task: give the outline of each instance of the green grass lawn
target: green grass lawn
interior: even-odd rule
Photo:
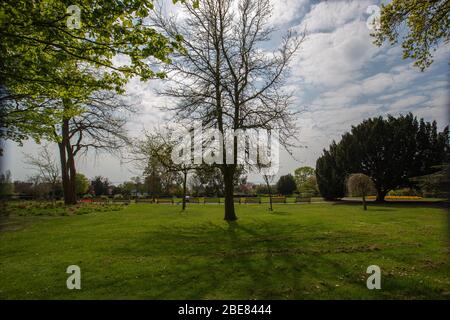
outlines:
[[[190,205],[186,213],[180,213],[180,206],[145,204],[133,204],[123,210],[64,216],[12,216],[2,221],[0,235],[0,299],[7,299],[281,299],[414,299],[427,298],[450,299],[450,278],[447,212],[439,208],[392,204],[378,205],[371,204],[367,212],[363,212],[360,205],[318,203],[295,205],[275,205],[275,212],[269,213],[266,205],[236,205],[239,221],[230,225],[223,220],[223,205]],[[369,265],[379,265],[382,271],[381,290],[367,290],[366,285],[366,270]],[[66,285],[66,267],[74,264],[81,267],[81,290],[67,290]]]

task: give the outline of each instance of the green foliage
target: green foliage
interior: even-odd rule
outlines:
[[[422,71],[426,68],[433,62],[432,53],[442,43],[448,44],[450,37],[450,2],[446,0],[436,0],[432,1],[426,0],[393,0],[389,3],[382,6],[380,24],[379,28],[374,32],[375,44],[380,46],[386,41],[392,44],[398,43],[399,38],[402,38],[403,58],[411,58],[415,60],[415,66],[419,67]],[[406,26],[407,30],[406,35],[402,29]]]
[[[147,60],[151,59],[168,62],[170,53],[181,48],[179,42],[169,40],[143,22],[153,7],[152,1],[146,0],[113,1],[109,0],[94,1],[86,0],[75,1],[80,10],[81,28],[68,28],[67,21],[73,17],[67,10],[74,1],[64,0],[60,1],[50,0],[37,1],[23,0],[5,0],[0,3],[0,85],[2,104],[2,128],[0,136],[20,142],[29,136],[38,141],[43,137],[52,136],[54,124],[58,123],[62,115],[70,117],[83,111],[75,107],[63,110],[50,107],[55,100],[66,99],[81,101],[95,90],[114,90],[121,93],[124,86],[131,77],[136,76],[145,81],[151,78],[166,76],[163,72],[152,70]],[[114,62],[115,57],[121,58],[122,63]]]
[[[411,188],[400,188],[402,189],[391,190],[388,194],[388,196],[416,196],[420,195],[417,191]]]
[[[288,174],[280,177],[277,183],[277,189],[280,194],[285,195],[289,195],[293,194],[296,190],[297,188],[294,177],[290,174]]]
[[[95,196],[101,196],[108,195],[109,187],[110,187],[110,183],[108,179],[101,176],[97,176],[91,181],[91,185],[94,192]]]
[[[86,193],[89,189],[90,182],[86,176],[80,173],[76,173],[75,179],[76,189],[76,194],[78,195],[82,195]]]
[[[317,180],[315,176],[315,170],[311,167],[305,166],[296,169],[294,175],[298,192],[304,194],[308,194],[312,196],[318,196],[318,191]]]
[[[341,188],[348,174],[359,172],[368,176],[373,180],[377,193],[377,199],[382,201],[387,193],[391,190],[402,187],[413,187],[414,183],[410,178],[432,173],[437,170],[433,167],[448,161],[450,147],[448,127],[438,134],[436,122],[429,123],[422,119],[418,121],[412,114],[397,117],[389,116],[385,119],[381,117],[367,119],[357,126],[352,127],[351,132],[343,135],[339,145],[333,142],[329,151],[325,151],[323,156],[317,160],[317,175],[320,191],[324,197],[342,195]]]
[[[330,146],[329,150],[324,150],[322,156],[316,160],[316,177],[321,196],[328,200],[335,200],[345,196],[345,187],[344,183],[345,179],[345,173],[338,165],[340,154],[340,149],[334,141]]]

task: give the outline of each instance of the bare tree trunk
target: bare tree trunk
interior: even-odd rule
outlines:
[[[233,165],[224,165],[223,174],[224,178],[225,192],[225,213],[224,220],[229,221],[233,221],[237,220],[237,217],[235,213],[233,193],[234,193],[234,182],[233,184],[234,176],[234,169]]]
[[[362,196],[363,203],[364,211],[367,211],[367,207],[365,195],[364,193]]]
[[[187,190],[186,186],[187,182],[187,173],[186,169],[183,173],[183,191],[182,206],[182,210],[184,211],[186,207],[186,196]]]
[[[272,194],[270,185],[267,181],[266,183],[267,187],[268,187],[269,195],[270,206],[269,210],[272,211],[273,211],[272,198]]]
[[[70,201],[68,197],[68,191],[67,193],[69,179],[67,167],[66,154],[65,149],[66,151],[65,145],[63,140],[62,142],[58,143],[58,144],[60,155],[61,171],[62,183],[64,200],[65,204],[70,204]]]
[[[68,185],[68,192],[71,204],[76,204],[77,199],[76,198],[76,189],[75,176],[76,174],[74,157],[71,146],[69,141],[66,145],[68,165],[68,178],[69,176]]]
[[[56,181],[53,181],[52,184],[52,190],[51,195],[52,199],[52,203],[55,204],[56,201],[55,196]]]
[[[387,193],[388,192],[381,189],[382,188],[377,188],[377,195],[376,202],[381,202],[381,203],[385,202],[385,197]]]
[[[64,196],[65,204],[68,205],[76,204],[75,173],[75,169],[74,156],[70,145],[69,126],[69,118],[64,116],[62,123],[62,141],[59,145],[60,154],[63,185]],[[64,100],[63,102],[65,111],[70,108],[70,101]]]

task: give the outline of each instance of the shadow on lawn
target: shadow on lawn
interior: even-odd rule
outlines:
[[[205,223],[190,227],[162,227],[147,234],[131,247],[120,249],[120,255],[135,256],[147,256],[164,262],[165,267],[163,271],[152,271],[152,285],[158,287],[156,298],[195,299],[220,297],[248,299],[283,299],[306,298],[311,294],[334,289],[339,275],[352,274],[345,282],[347,286],[366,286],[361,282],[359,272],[345,270],[342,263],[336,261],[331,257],[313,252],[309,238],[291,237],[289,228],[278,229],[275,225],[262,221],[257,221],[251,225],[241,225],[237,222],[231,222],[226,225],[221,224]],[[326,241],[322,243],[325,247],[329,245]],[[329,274],[329,269],[333,269],[333,275]]]

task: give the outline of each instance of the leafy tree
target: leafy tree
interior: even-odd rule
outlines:
[[[306,166],[295,169],[294,177],[297,185],[297,190],[301,193],[307,193],[316,196],[318,192],[317,181],[315,176],[315,172],[314,168]]]
[[[97,176],[91,181],[91,185],[95,195],[97,196],[108,195],[109,187],[110,187],[110,183],[108,179],[101,176]]]
[[[132,181],[127,181],[123,183],[119,186],[119,187],[121,191],[121,194],[125,196],[129,196],[134,192],[136,191],[136,187],[134,182]]]
[[[382,4],[380,23],[373,35],[375,38],[375,44],[380,46],[386,41],[392,44],[398,43],[399,38],[402,38],[403,58],[411,58],[415,60],[414,65],[418,67],[423,71],[426,68],[433,62],[432,55],[432,51],[435,51],[440,44],[449,42],[450,36],[450,2],[447,0],[417,0],[413,1],[409,0],[392,0],[389,4]],[[406,33],[402,27],[406,27],[407,31]]]
[[[419,121],[411,114],[396,117],[390,116],[385,119],[381,117],[367,119],[357,126],[352,127],[351,132],[343,135],[339,145],[333,142],[329,151],[325,151],[323,156],[318,159],[316,168],[320,191],[323,195],[329,192],[329,184],[336,188],[334,195],[342,195],[341,190],[346,175],[356,172],[362,173],[368,176],[373,180],[377,194],[377,201],[383,201],[388,191],[403,187],[411,187],[415,184],[410,178],[432,173],[436,171],[435,166],[448,162],[449,152],[449,132],[447,126],[442,132],[438,132],[436,122],[429,123],[422,119]]]
[[[317,183],[317,179],[315,175],[307,178],[307,180],[298,188],[298,192],[302,194],[307,194],[313,196],[318,196],[319,194],[319,192]]]
[[[324,150],[322,155],[316,162],[316,176],[318,187],[320,191],[321,196],[328,200],[335,200],[344,197],[345,193],[344,185],[345,175],[343,171],[338,166],[338,161],[339,156],[338,147],[334,141],[330,146],[329,150]]]
[[[86,176],[80,173],[76,173],[75,179],[76,185],[76,194],[80,196],[85,194],[89,189],[90,182]]]
[[[361,196],[362,198],[364,211],[367,211],[366,196],[368,195],[374,190],[374,186],[372,180],[368,176],[359,173],[355,173],[350,175],[347,180],[347,188],[349,193],[353,196]]]
[[[136,76],[145,81],[152,78],[165,76],[164,72],[152,70],[149,61],[170,62],[169,55],[176,50],[181,50],[179,37],[170,40],[143,22],[153,8],[153,2],[148,0],[110,1],[103,0],[94,2],[87,0],[77,1],[81,22],[78,28],[72,28],[66,24],[72,20],[71,1],[60,1],[46,0],[40,1],[1,1],[0,8],[0,64],[0,101],[2,105],[0,113],[2,119],[0,137],[13,140],[19,143],[30,136],[38,142],[42,139],[49,139],[57,142],[60,150],[60,158],[65,204],[76,203],[75,180],[76,173],[74,155],[80,146],[71,146],[72,138],[77,139],[89,133],[96,133],[93,140],[104,146],[106,141],[97,138],[107,137],[106,145],[110,146],[111,138],[116,139],[119,135],[114,136],[114,131],[92,118],[76,126],[80,134],[72,133],[74,117],[83,114],[93,115],[84,107],[91,104],[98,92],[113,91],[123,94],[124,86],[131,77]],[[87,144],[84,140],[82,145],[96,148],[96,144]],[[125,63],[117,62],[117,56]],[[85,123],[90,123],[89,128],[85,128]],[[97,102],[103,102],[101,97]]]
[[[280,177],[277,183],[277,189],[280,194],[285,195],[291,195],[297,188],[294,177],[290,174],[288,174]]]
[[[1,136],[20,142],[30,135],[38,141],[45,135],[52,135],[50,124],[59,122],[60,110],[53,110],[42,105],[49,99],[66,99],[81,98],[88,95],[94,90],[115,90],[122,93],[124,86],[131,76],[137,76],[144,80],[156,77],[165,77],[164,73],[151,70],[148,58],[169,63],[169,54],[180,49],[179,38],[171,41],[143,22],[153,8],[153,1],[145,0],[114,1],[108,0],[95,1],[83,0],[75,2],[80,10],[80,24],[78,28],[68,27],[68,21],[73,21],[73,12],[67,9],[74,3],[68,0],[57,1],[49,0],[36,1],[18,0],[5,0],[0,3],[0,53],[1,57],[0,82],[3,122]],[[73,108],[66,108],[65,115],[81,111]],[[114,63],[115,57],[121,57],[125,63]]]

